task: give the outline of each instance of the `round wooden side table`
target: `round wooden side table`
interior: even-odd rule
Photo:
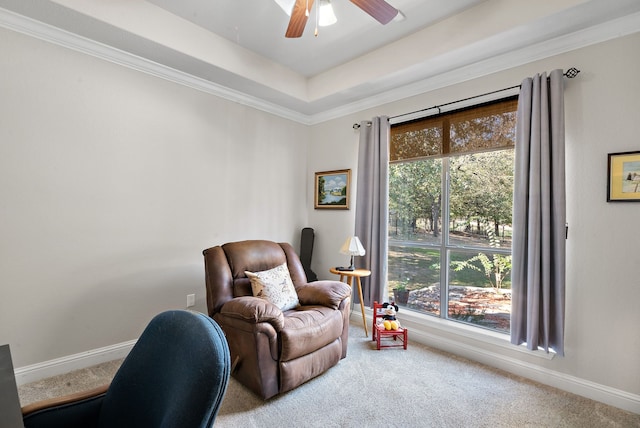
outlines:
[[[361,282],[361,277],[366,277],[371,275],[371,271],[364,269],[356,269],[352,271],[340,270],[332,267],[329,272],[340,276],[340,281],[346,283],[353,288],[353,278],[356,278],[360,303],[365,334],[368,338],[368,333],[363,300],[363,296]]]

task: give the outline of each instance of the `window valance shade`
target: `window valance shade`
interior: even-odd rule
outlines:
[[[475,152],[515,146],[515,136],[512,131],[517,109],[517,97],[506,98],[469,109],[463,109],[392,125],[390,132],[390,162],[414,160],[451,154]]]

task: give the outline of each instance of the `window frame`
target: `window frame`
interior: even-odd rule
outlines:
[[[440,282],[440,315],[419,310],[407,309],[418,314],[436,318],[445,321],[452,321],[458,324],[460,320],[452,319],[449,314],[450,272],[451,252],[462,252],[467,253],[471,256],[478,253],[512,255],[511,247],[507,248],[470,245],[464,245],[450,242],[450,228],[451,212],[450,207],[451,185],[451,177],[450,170],[452,157],[485,152],[507,150],[515,150],[515,135],[512,145],[508,145],[464,151],[451,151],[451,122],[461,117],[476,117],[489,116],[477,113],[504,113],[517,111],[518,94],[480,103],[438,114],[392,124],[390,134],[390,165],[428,159],[440,159],[441,165],[440,190],[441,194],[440,209],[440,218],[441,226],[439,243],[426,242],[422,244],[439,252],[440,270],[439,274]],[[400,129],[424,130],[427,123],[442,123],[442,141],[440,153],[397,159],[391,159],[394,155],[393,136]],[[463,325],[484,330],[501,335],[509,336],[509,331],[503,331],[468,322],[462,322]],[[468,114],[476,111],[476,114]]]

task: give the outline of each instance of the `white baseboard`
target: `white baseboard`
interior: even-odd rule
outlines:
[[[92,366],[98,364],[126,357],[136,342],[135,340],[92,350],[27,366],[15,369],[16,384],[21,385],[57,375]]]
[[[501,353],[470,345],[455,339],[455,334],[450,327],[442,329],[430,325],[428,328],[412,322],[403,322],[409,329],[409,340],[484,364],[550,386],[631,412],[640,414],[640,395],[634,394],[542,367]],[[355,304],[350,316],[350,320],[354,326],[362,326],[363,321],[359,305]],[[371,309],[365,308],[367,323],[367,329],[370,330],[372,325],[372,318]],[[463,328],[459,336],[469,337],[468,333]],[[477,334],[477,340],[482,340],[482,335]],[[545,353],[539,357],[548,359]],[[517,351],[513,345],[498,345],[502,346],[510,346]],[[410,317],[405,313],[403,320]],[[490,342],[495,345],[495,340]]]

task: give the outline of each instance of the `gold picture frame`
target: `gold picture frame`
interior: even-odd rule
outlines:
[[[640,151],[627,152],[613,153],[608,154],[608,173],[607,202],[640,202]]]
[[[317,172],[315,173],[314,190],[314,209],[336,209],[349,210],[351,169],[340,170]]]

